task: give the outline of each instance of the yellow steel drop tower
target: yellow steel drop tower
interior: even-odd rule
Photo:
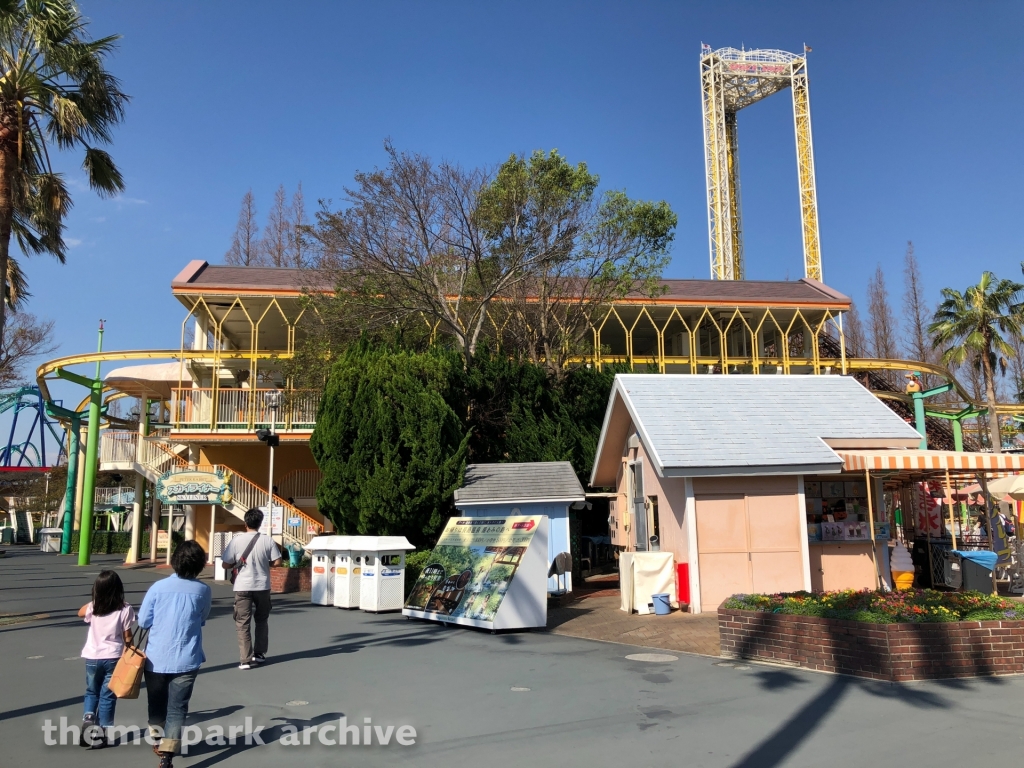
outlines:
[[[737,131],[737,114],[739,110],[788,87],[792,89],[800,197],[805,276],[821,281],[822,275],[806,55],[799,55],[777,50],[741,50],[726,48],[715,50],[703,45],[701,57],[701,70],[711,272],[712,279],[731,280],[744,279]]]

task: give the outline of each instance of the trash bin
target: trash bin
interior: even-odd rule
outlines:
[[[12,545],[14,541],[14,531],[13,527],[8,526],[6,527],[0,528],[0,544],[5,545]]]
[[[943,553],[944,562],[943,563],[944,585],[952,589],[961,589],[963,585],[962,559],[960,551],[948,550]]]
[[[59,528],[43,528],[38,530],[38,534],[40,545],[40,551],[49,553],[59,553],[61,549],[61,544],[63,531]]]
[[[337,552],[335,556],[335,589],[333,606],[350,610],[359,608],[362,556],[362,552],[352,552],[350,543],[345,550]]]
[[[401,610],[404,603],[404,582],[405,552],[416,549],[404,536],[383,536],[381,537],[353,537],[353,549],[358,545],[363,557],[360,591],[359,608],[364,611],[377,612],[396,610]]]
[[[287,549],[289,560],[289,567],[299,567],[304,553],[303,549],[297,546],[288,547]]]
[[[990,595],[993,591],[992,573],[996,566],[998,557],[997,553],[989,551],[960,551],[962,562],[962,589],[967,590],[973,590]]]
[[[319,536],[312,539],[306,544],[305,549],[310,552],[312,561],[311,600],[313,604],[330,606],[334,604],[335,582],[335,556],[338,550],[345,548],[350,537],[342,536]]]

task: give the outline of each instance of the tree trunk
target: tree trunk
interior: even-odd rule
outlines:
[[[11,151],[0,151],[0,286],[2,290],[0,294],[0,350],[5,348],[6,317],[7,305],[7,282],[9,263],[9,250],[12,230],[13,212],[13,203],[11,191],[11,181],[14,166],[17,161],[16,157]]]
[[[996,399],[994,385],[994,372],[991,365],[991,360],[988,352],[989,344],[982,354],[982,365],[986,390],[986,399],[988,406],[988,417],[992,452],[1001,454],[1001,438],[998,414],[995,409]]]

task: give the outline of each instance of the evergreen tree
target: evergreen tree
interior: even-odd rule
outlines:
[[[581,367],[570,368],[560,377],[554,377],[547,367],[522,358],[511,357],[483,346],[465,374],[464,391],[467,427],[470,432],[469,461],[475,463],[500,462],[570,461],[582,484],[587,484],[615,371]]]
[[[452,381],[461,367],[458,357],[441,349],[419,354],[388,348],[375,348],[365,341],[351,346],[334,364],[309,445],[324,477],[316,492],[320,509],[330,516],[339,531],[346,534],[405,535],[418,547],[433,539],[450,513],[453,492],[461,483],[469,437],[457,413],[450,407]]]

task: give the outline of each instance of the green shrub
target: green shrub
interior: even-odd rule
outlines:
[[[943,592],[928,590],[896,591],[847,591],[816,593],[801,592],[766,595],[733,595],[723,603],[723,608],[773,613],[843,619],[867,623],[940,622],[997,620],[1024,620],[1024,603],[975,592]]]
[[[93,531],[91,541],[91,554],[125,554],[129,551],[131,543],[131,532],[123,531],[119,532],[111,531]],[[74,531],[71,540],[71,553],[79,553],[80,541],[80,531]],[[141,536],[140,549],[144,553],[150,550],[150,538],[149,531],[145,531]],[[184,534],[174,531],[171,536],[174,546],[184,541]]]
[[[282,557],[278,567],[291,568],[296,568],[298,569],[311,567],[312,562],[310,557],[305,555],[302,557],[298,565],[292,566],[289,556],[287,552],[282,552]]]
[[[406,555],[406,560],[404,580],[405,588],[405,594],[408,595],[423,569],[429,562],[432,552],[431,550],[424,550],[411,553]]]
[[[340,534],[405,535],[418,547],[435,537],[452,511],[452,494],[461,483],[470,435],[446,399],[450,399],[454,372],[461,365],[460,358],[440,348],[421,354],[358,343],[350,347],[333,365],[309,444],[314,458],[323,474],[317,489],[318,508],[330,516]]]

